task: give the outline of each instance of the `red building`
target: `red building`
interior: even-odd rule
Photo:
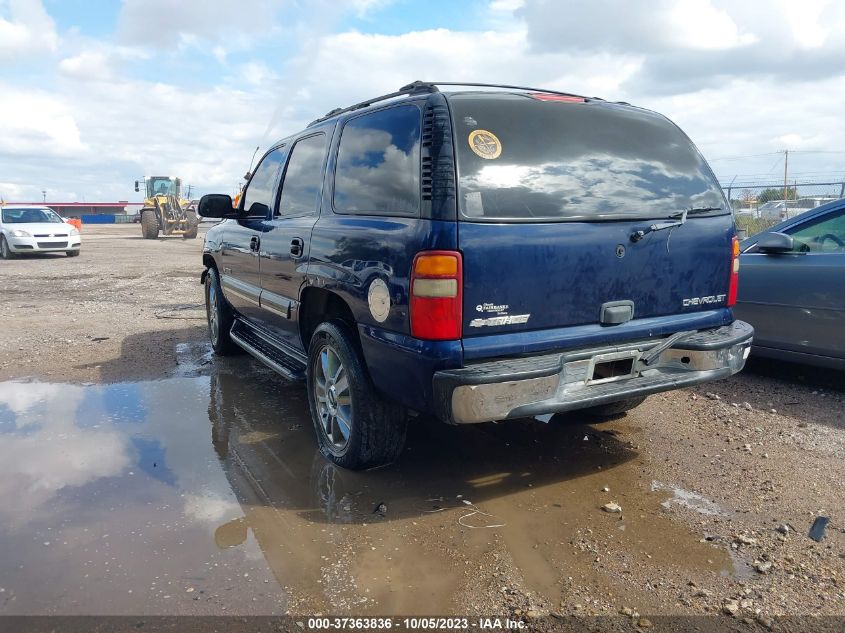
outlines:
[[[84,215],[113,215],[136,214],[143,203],[131,203],[127,201],[109,202],[51,202],[5,202],[6,206],[27,205],[49,207],[64,217],[81,217]]]

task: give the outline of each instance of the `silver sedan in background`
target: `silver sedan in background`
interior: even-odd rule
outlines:
[[[20,254],[63,252],[72,257],[80,255],[81,239],[79,229],[65,222],[63,218],[48,207],[14,205],[16,206],[0,206],[0,259],[10,259]]]

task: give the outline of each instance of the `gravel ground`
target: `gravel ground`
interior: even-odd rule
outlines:
[[[109,382],[159,377],[175,365],[175,343],[201,341],[206,336],[202,288],[200,284],[202,237],[192,240],[170,237],[153,241],[142,239],[138,225],[91,225],[84,228],[81,256],[70,259],[63,254],[31,256],[0,262],[0,281],[2,288],[0,311],[4,331],[0,343],[0,379],[27,377],[76,382],[96,381]]]
[[[385,511],[373,517],[371,507],[348,526],[331,526],[332,555],[317,551],[301,576],[310,582],[287,587],[289,613],[464,612],[538,618],[549,615],[618,615],[646,628],[645,615],[709,615],[776,629],[778,617],[788,615],[845,615],[845,517],[840,496],[845,475],[845,381],[840,373],[752,362],[748,370],[729,380],[652,397],[625,416],[594,426],[577,414],[555,417],[550,424],[524,422],[467,429],[440,428],[422,421],[411,433],[408,452],[390,472],[372,473],[364,486],[353,476],[354,494],[385,501]],[[79,383],[103,383],[160,378],[208,358],[199,274],[202,239],[143,241],[138,226],[84,227],[82,257],[49,256],[0,262],[2,336],[0,340],[0,378]],[[399,581],[413,577],[415,569],[425,570],[432,608],[415,603],[415,594]],[[831,519],[824,539],[816,543],[807,533],[818,515]],[[408,553],[391,557],[387,544]],[[397,485],[411,501],[395,498]]]

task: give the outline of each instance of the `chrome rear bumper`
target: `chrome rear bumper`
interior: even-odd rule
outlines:
[[[620,345],[482,363],[459,369],[438,371],[433,378],[437,414],[445,421],[455,424],[484,422],[574,410],[725,378],[741,370],[748,355],[753,336],[753,328],[745,322],[735,321],[730,325],[691,333],[667,349],[655,353],[665,339],[633,342]]]

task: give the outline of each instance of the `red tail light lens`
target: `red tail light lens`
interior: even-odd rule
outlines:
[[[740,248],[738,239],[735,235],[732,239],[731,254],[731,261],[730,276],[727,300],[727,306],[731,307],[736,304],[738,287],[739,259],[739,254]]]
[[[410,317],[411,335],[416,338],[431,340],[452,340],[462,338],[462,255],[456,251],[426,251],[418,254],[414,259],[410,285]]]

